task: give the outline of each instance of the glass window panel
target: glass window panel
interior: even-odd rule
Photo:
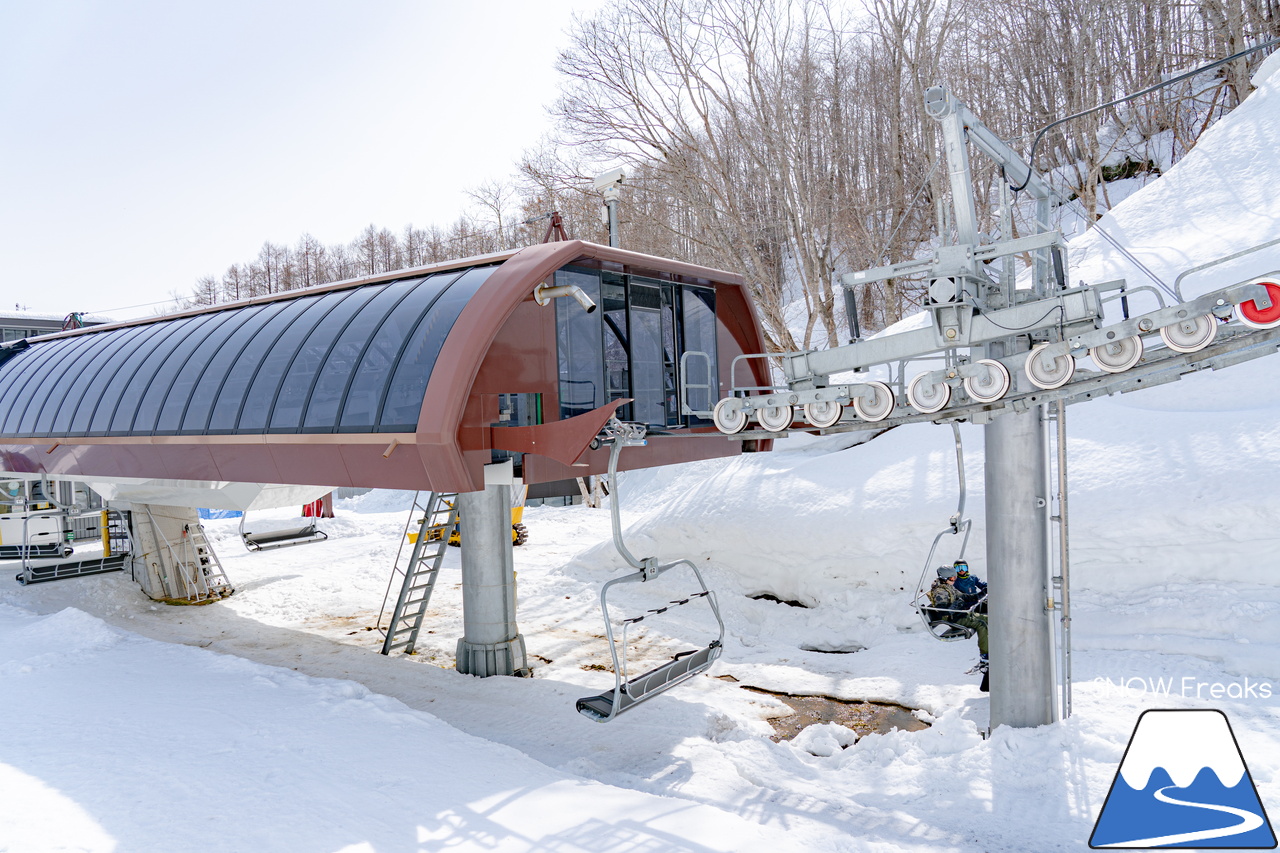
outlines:
[[[344,393],[361,358],[378,328],[393,310],[398,312],[400,304],[423,279],[415,279],[390,283],[363,307],[343,332],[329,353],[310,397],[303,423],[304,429],[315,431],[330,431],[336,424]]]
[[[17,400],[16,391],[27,375],[27,371],[35,369],[41,360],[39,353],[45,345],[35,345],[11,357],[5,361],[0,369],[0,400],[8,400],[10,405]],[[5,419],[0,416],[0,424]],[[11,390],[15,396],[10,396]]]
[[[228,373],[217,396],[207,429],[211,432],[230,432],[235,430],[246,392],[265,354],[294,321],[315,303],[319,296],[311,296],[283,303],[284,307],[265,324],[242,349]]]
[[[58,382],[63,391],[59,396],[58,404],[46,406],[37,419],[35,426],[37,434],[44,435],[63,432],[78,401],[83,392],[85,375],[98,366],[105,353],[111,351],[117,337],[110,332],[91,335],[91,346],[80,354],[73,364],[69,362]]]
[[[404,344],[432,303],[450,283],[460,277],[460,272],[452,271],[434,275],[421,281],[396,309],[379,327],[361,357],[360,362],[344,394],[339,422],[341,431],[372,431],[383,397],[383,393]]]
[[[171,388],[176,379],[185,368],[192,353],[211,333],[226,323],[230,312],[218,312],[203,316],[201,323],[190,330],[163,361],[150,382],[139,404],[137,413],[133,421],[132,432],[140,434],[149,434],[155,431],[157,419],[161,408],[168,399]]]
[[[238,432],[264,430],[281,389],[283,378],[296,357],[304,341],[320,322],[351,295],[353,291],[339,291],[324,294],[305,312],[294,320],[265,355],[246,395],[237,427]]]
[[[209,421],[214,405],[240,354],[269,321],[292,303],[286,302],[274,302],[254,307],[262,309],[254,313],[248,308],[238,310],[238,326],[223,346],[213,353],[196,383],[194,391],[182,417],[180,431],[187,434],[199,434],[204,432]]]
[[[8,433],[8,424],[12,421],[15,431],[23,412],[30,400],[22,393],[28,381],[40,368],[44,361],[44,357],[56,348],[52,345],[34,345],[6,363],[5,383],[0,392],[8,402],[6,411],[0,425],[0,430]]]
[[[9,374],[19,372],[23,365],[17,363],[19,357],[15,356],[11,361],[7,362],[5,366],[0,368],[0,432],[3,432],[3,425],[12,409],[18,404],[19,396],[15,393],[8,393],[7,389],[14,377]]]
[[[305,405],[322,368],[337,340],[356,314],[376,295],[381,292],[383,286],[367,286],[350,292],[347,298],[321,321],[306,338],[285,375],[276,398],[270,421],[270,429],[293,432],[299,430]]]
[[[634,421],[655,426],[665,426],[666,420],[663,394],[661,302],[660,288],[632,282],[629,286],[630,308],[629,314],[630,332],[631,379],[634,399]]]
[[[47,378],[60,369],[79,352],[88,347],[90,335],[51,342],[42,355],[43,365],[31,374],[18,394],[28,401],[18,422],[12,416],[6,420],[5,430],[28,436],[34,428],[36,416],[50,397],[59,395],[59,389],[47,383]]]
[[[264,306],[256,305],[222,312],[223,321],[203,339],[187,360],[186,364],[178,373],[160,411],[155,427],[155,432],[168,434],[178,431],[190,400],[199,389],[198,382],[205,373],[209,364],[229,343],[231,336],[243,328],[247,321],[262,311]],[[221,376],[208,380],[215,385],[208,395],[211,399]]]
[[[208,316],[198,316],[160,323],[167,328],[167,333],[153,340],[145,357],[132,368],[130,379],[121,392],[119,401],[110,421],[109,431],[114,434],[126,434],[132,432],[134,417],[143,396],[151,384],[153,377],[176,347],[206,321]]]
[[[682,352],[703,352],[709,357],[709,361],[695,357],[688,359],[688,375],[685,382],[692,384],[711,385],[710,389],[688,388],[688,400],[691,408],[708,412],[719,398],[719,377],[716,341],[715,290],[707,288],[684,286],[682,290]],[[708,420],[690,415],[689,424],[705,424]]]
[[[386,392],[377,427],[378,431],[411,431],[416,429],[427,383],[436,360],[447,336],[463,309],[493,271],[494,266],[470,269],[446,290],[432,306],[407,341]]]
[[[119,391],[128,380],[128,374],[120,370],[131,357],[141,357],[140,353],[145,352],[146,342],[163,330],[158,323],[125,328],[121,346],[114,350],[102,366],[93,384],[80,401],[72,418],[70,432],[78,435],[93,431],[104,431],[103,421],[108,423]]]
[[[680,424],[679,415],[676,342],[677,324],[675,309],[675,285],[663,283],[661,287],[661,310],[663,395],[666,426],[674,426]]]
[[[601,286],[601,308],[603,327],[606,394],[608,402],[632,396],[628,334],[628,317],[625,286],[619,281],[611,281],[606,277]],[[618,409],[618,417],[623,420],[631,420],[632,404],[628,404]]]
[[[555,299],[557,323],[557,353],[559,377],[560,418],[568,418],[590,411],[605,404],[603,348],[601,310],[588,314],[573,299]],[[555,281],[556,286],[577,285],[599,306],[600,302],[600,278],[598,273],[563,269],[556,272]]]

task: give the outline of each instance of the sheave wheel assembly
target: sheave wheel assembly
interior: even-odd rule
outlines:
[[[813,426],[824,429],[833,426],[840,421],[844,409],[843,405],[835,401],[805,403],[804,410],[805,417]]]
[[[1141,358],[1143,354],[1143,344],[1141,338],[1137,336],[1133,336],[1093,347],[1089,350],[1089,354],[1097,367],[1101,370],[1108,373],[1120,373],[1132,368]]]

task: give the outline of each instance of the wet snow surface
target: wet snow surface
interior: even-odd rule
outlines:
[[[250,555],[239,544],[233,520],[207,524],[238,594],[211,607],[171,608],[151,603],[121,574],[24,588],[0,579],[0,851],[177,851],[1035,851],[1084,849],[1139,712],[1149,708],[1220,708],[1228,714],[1263,803],[1280,812],[1280,586],[1275,555],[1280,538],[1280,359],[1268,358],[1150,390],[1069,410],[1075,716],[1035,730],[988,729],[988,698],[977,690],[974,643],[940,643],[927,637],[908,605],[930,542],[956,506],[951,430],[922,424],[893,430],[858,447],[847,437],[786,439],[777,452],[631,474],[624,479],[623,514],[633,552],[694,559],[718,593],[727,627],[724,655],[711,671],[604,726],[576,714],[573,701],[613,684],[597,601],[600,584],[624,569],[610,543],[606,510],[530,508],[530,544],[517,550],[520,620],[537,677],[472,679],[450,669],[461,622],[457,550],[450,552],[416,657],[380,657],[374,625],[411,496],[380,492],[339,503],[327,543]],[[1279,236],[1275,140],[1280,130],[1280,78],[1265,85],[1165,177],[1130,198],[1102,222],[1168,284],[1183,269]],[[833,723],[811,725],[791,741],[773,742],[769,719],[791,712],[779,699],[749,689],[905,704],[929,727],[860,737]],[[632,664],[636,672],[714,634],[705,611],[687,606],[639,631]],[[982,431],[965,427],[970,511],[976,522],[970,560],[983,577]],[[1072,256],[1081,279],[1142,278],[1105,244],[1086,234]],[[620,606],[647,608],[693,590],[673,574],[663,590],[626,586]],[[1280,268],[1275,248],[1232,267],[1232,281]]]

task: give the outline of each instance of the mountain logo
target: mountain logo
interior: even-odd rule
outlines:
[[[1147,710],[1140,715],[1088,844],[1093,849],[1190,847],[1216,849],[1274,849],[1278,843],[1225,714],[1217,710]]]

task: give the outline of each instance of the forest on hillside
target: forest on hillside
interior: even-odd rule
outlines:
[[[561,212],[570,237],[607,242],[592,175],[618,165],[628,171],[619,216],[623,247],[744,273],[752,289],[772,351],[834,345],[847,336],[837,276],[849,271],[917,256],[945,233],[947,182],[936,125],[923,112],[924,89],[943,83],[1016,150],[1028,152],[1033,136],[1046,125],[1280,36],[1280,0],[644,0],[616,0],[594,16],[576,19],[558,63],[560,93],[550,105],[558,129],[523,156],[508,180],[486,182],[470,191],[472,205],[451,224],[392,228],[372,224],[347,244],[326,245],[306,234],[292,246],[265,242],[257,256],[199,280],[185,305],[211,305],[541,242],[552,210]],[[1091,222],[1110,206],[1109,181],[1158,175],[1194,146],[1201,134],[1249,94],[1251,74],[1268,53],[1261,50],[1136,100],[1054,126],[1036,148],[1035,160],[1083,222]],[[860,328],[877,331],[919,304],[919,283],[890,279],[857,293]],[[993,168],[973,160],[987,203],[979,207],[984,229],[995,236],[1003,182]],[[1015,198],[1015,231],[1028,225]]]

